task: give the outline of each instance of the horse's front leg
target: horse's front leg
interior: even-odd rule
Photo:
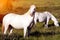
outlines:
[[[27,32],[28,30],[27,34],[28,32],[27,36],[29,37],[30,33],[31,30],[34,25],[35,25],[34,20],[30,23],[30,24],[27,29],[28,29]]]
[[[24,39],[26,36],[27,28],[25,26],[24,31]]]
[[[49,17],[48,16],[45,22],[45,27],[48,28]]]
[[[6,35],[8,28],[8,26],[5,26],[4,31],[4,35]]]
[[[28,27],[27,30],[28,28],[27,33],[28,38],[29,37],[31,29],[31,28]]]
[[[30,26],[26,29],[28,29],[27,32],[27,36],[29,37],[31,29],[33,26]]]

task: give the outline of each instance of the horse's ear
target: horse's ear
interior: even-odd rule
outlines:
[[[36,8],[35,5],[31,5],[30,7],[35,9]]]

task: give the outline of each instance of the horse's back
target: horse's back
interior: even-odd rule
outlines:
[[[3,22],[2,20],[3,24],[4,25],[8,25],[12,18],[13,17],[12,14],[8,14],[3,17]]]
[[[14,28],[18,28],[18,29],[23,28],[26,26],[28,26],[33,19],[34,18],[27,15],[20,15],[12,13],[8,13],[10,14],[5,15],[3,19],[4,25],[7,24],[8,25],[9,24],[13,26]],[[21,27],[19,27],[19,26],[20,26]]]
[[[35,18],[39,20],[39,22],[44,22],[42,21],[46,20],[47,17],[51,18],[50,17],[50,13],[47,11],[43,12],[37,12],[34,14],[38,17]]]
[[[38,17],[39,21],[39,22],[43,22],[47,17],[48,16],[44,13],[39,13]]]

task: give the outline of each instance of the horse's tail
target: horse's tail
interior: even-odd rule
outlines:
[[[2,22],[2,33],[4,33],[4,30],[5,28]]]
[[[56,16],[54,16],[49,12],[47,12],[49,16],[50,16],[52,21],[53,21],[55,26],[59,26],[58,21],[55,17]]]

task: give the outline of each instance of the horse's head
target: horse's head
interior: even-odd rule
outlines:
[[[35,13],[35,10],[36,6],[35,5],[31,5],[30,8],[30,14],[32,17]]]

